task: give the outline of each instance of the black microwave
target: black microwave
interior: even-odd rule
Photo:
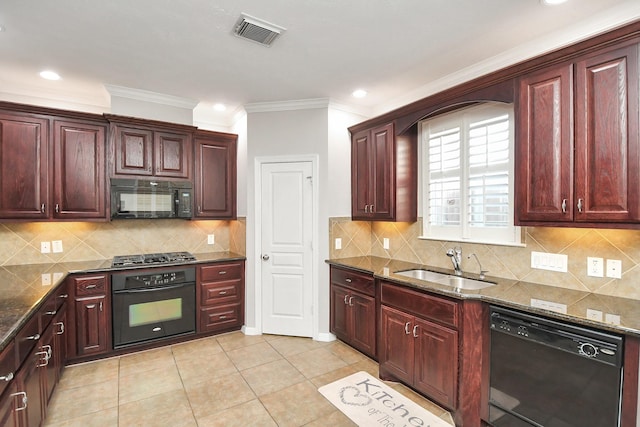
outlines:
[[[126,218],[192,218],[193,192],[192,184],[187,181],[162,181],[127,179],[111,179],[111,219]]]

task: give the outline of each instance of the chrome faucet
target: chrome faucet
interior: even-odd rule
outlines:
[[[451,248],[447,251],[446,255],[450,257],[453,264],[454,270],[456,275],[461,276],[463,272],[462,271],[461,267],[462,257],[462,249],[459,247],[454,247],[456,248]]]
[[[469,259],[473,256],[476,260],[479,266],[480,270],[479,279],[481,279],[481,280],[485,278],[485,273],[489,271],[487,270],[483,270],[480,262],[479,259],[475,253],[471,253],[467,258]]]

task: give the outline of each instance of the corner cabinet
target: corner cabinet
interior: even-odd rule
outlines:
[[[146,177],[151,178],[184,179],[189,181],[192,177],[192,138],[195,128],[191,126],[127,117],[111,115],[104,115],[110,123],[110,145],[109,154],[112,164],[110,168],[110,176],[135,178]]]
[[[417,137],[396,136],[394,122],[373,128],[360,130],[352,134],[351,164],[352,184],[352,220],[415,221],[417,216]]]
[[[106,220],[105,160],[106,140],[106,124],[98,118],[61,119],[57,117],[23,112],[0,111],[0,168],[2,175],[0,182],[0,218],[24,220]]]
[[[375,285],[373,276],[369,274],[358,273],[351,270],[338,268],[332,265],[330,272],[330,331],[335,334],[337,338],[373,358],[377,360],[376,333],[376,310]]]
[[[194,140],[195,152],[195,207],[194,218],[199,219],[235,219],[237,215],[237,135],[216,132],[196,131]]]
[[[523,76],[519,80],[516,98],[517,118],[516,141],[516,224],[523,225],[589,226],[608,224],[640,224],[640,114],[639,67],[638,40],[626,45],[597,51],[568,63],[557,65]]]

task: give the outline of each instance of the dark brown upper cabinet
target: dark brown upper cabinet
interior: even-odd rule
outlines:
[[[237,135],[217,132],[197,131],[194,138],[195,152],[195,212],[194,217],[198,219],[235,219],[237,215]]]
[[[606,224],[640,223],[640,188],[639,113],[640,93],[638,89],[638,45],[636,41],[625,45],[596,51],[567,63],[556,65],[525,75],[519,79],[516,97],[517,118],[516,141],[516,224],[523,225],[592,226]]]
[[[195,127],[184,125],[126,117],[110,115],[104,115],[110,123],[110,158],[113,164],[110,168],[111,176],[136,178],[143,177],[154,177],[191,180],[192,176],[192,140]]]
[[[407,221],[415,221],[417,217],[417,146],[415,138],[405,137],[396,137],[393,122],[372,128],[360,130],[352,134],[352,167],[351,171],[352,207],[352,219],[356,220]]]
[[[60,119],[54,116],[47,116],[20,112],[2,111],[0,115],[0,177],[0,218],[19,220],[45,220],[49,219],[74,220],[106,220],[105,193],[105,164],[106,124],[98,119],[82,119],[78,118]]]

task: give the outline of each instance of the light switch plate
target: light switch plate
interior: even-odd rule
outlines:
[[[606,259],[606,273],[607,277],[621,279],[622,269],[622,267],[621,260]]]
[[[595,257],[587,257],[587,275],[594,277],[604,277],[604,262],[603,258]]]
[[[52,242],[52,247],[53,253],[61,253],[63,252],[63,248],[62,241],[60,240],[55,240],[53,241]]]
[[[214,234],[209,234],[207,237],[207,242],[210,246],[211,245],[215,244],[215,238]]]
[[[340,250],[342,247],[342,239],[340,238],[335,238],[334,242],[334,246],[336,250]]]
[[[390,247],[390,245],[389,238],[383,238],[383,248],[388,250]]]
[[[51,251],[51,247],[50,242],[46,241],[47,242],[41,242],[41,253],[45,254],[46,253],[50,253]]]

